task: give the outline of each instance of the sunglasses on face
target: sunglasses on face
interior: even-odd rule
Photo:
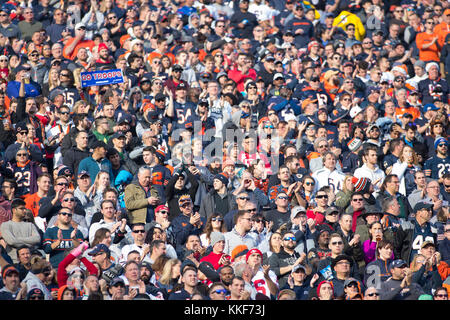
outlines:
[[[357,284],[356,283],[352,283],[346,286],[349,287],[353,287],[357,288]]]
[[[359,202],[363,201],[362,197],[361,199],[353,199],[354,202]]]
[[[272,125],[268,126],[267,125],[263,128],[267,128],[274,129],[274,125],[273,127]]]
[[[66,198],[64,199],[63,200],[63,201],[68,202],[73,202],[76,200],[73,198]]]
[[[159,211],[160,214],[168,214],[168,211]]]
[[[66,183],[60,183],[62,182],[58,183],[55,185],[60,186],[66,186],[67,188],[68,184]]]
[[[68,217],[72,217],[73,214],[72,213],[60,212],[61,215],[66,216],[67,214]]]
[[[315,182],[306,182],[304,183],[308,186],[312,186],[315,185]]]
[[[373,292],[375,293],[368,293],[367,296],[371,297],[375,296],[379,296],[379,293]]]
[[[19,132],[20,135],[24,135],[28,134],[28,131],[23,131]]]
[[[247,201],[251,199],[248,197],[238,197],[239,200],[247,200]]]
[[[256,220],[253,222],[258,223],[262,223],[265,221],[261,219],[257,219],[259,220]]]
[[[344,243],[341,241],[336,241],[338,242],[333,242],[330,244],[335,245],[341,245]]]
[[[318,199],[328,199],[328,196],[326,195],[319,195],[315,197]]]
[[[282,240],[287,241],[296,241],[296,238],[294,237],[286,237]]]
[[[145,230],[141,229],[139,230],[133,230],[133,233],[143,233],[141,234],[145,233]]]
[[[219,294],[226,294],[227,292],[227,290],[223,289],[218,289],[214,291],[214,293]]]
[[[28,155],[25,153],[21,153],[19,154],[18,152],[17,156],[20,157],[24,157]]]
[[[289,199],[288,198],[287,196],[279,196],[278,199],[285,200]]]
[[[219,217],[214,217],[216,218],[212,218],[211,221],[217,221],[222,222],[223,220],[223,219]]]
[[[67,115],[70,113],[68,112],[60,112],[61,115]]]

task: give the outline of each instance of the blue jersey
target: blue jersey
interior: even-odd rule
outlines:
[[[409,263],[411,263],[415,255],[418,254],[424,241],[430,241],[436,244],[436,236],[433,232],[431,228],[431,224],[430,223],[426,223],[423,228],[416,222],[414,227],[411,245],[411,251],[409,259]]]
[[[433,179],[438,179],[442,178],[444,174],[449,173],[450,173],[450,157],[447,156],[446,158],[440,158],[436,156],[434,156],[426,161],[424,165],[424,170],[431,170],[431,175],[426,175],[429,176]]]
[[[58,237],[58,232],[59,228],[55,226],[47,229],[44,235],[43,249],[46,253],[50,254],[50,262],[54,268],[57,268],[59,264],[65,257],[65,252],[70,250],[74,248],[73,244],[73,240],[71,238],[71,234],[74,229],[71,225],[67,230],[62,230],[62,234],[63,238],[59,245],[54,249],[51,248],[51,244],[57,241]],[[77,230],[75,238],[78,242],[82,242],[84,238],[80,230]]]
[[[26,195],[30,193],[31,179],[31,170],[30,161],[28,164],[22,167],[16,166],[15,165],[13,169],[14,173],[14,177],[16,181],[17,185],[17,189],[16,194],[18,196],[22,196]]]
[[[174,129],[186,128],[185,127],[185,125],[189,117],[194,114],[195,106],[192,102],[187,102],[184,104],[174,101],[174,117],[172,118],[173,128]]]

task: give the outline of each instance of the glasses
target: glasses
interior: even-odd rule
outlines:
[[[268,113],[268,116],[271,116],[277,114],[273,112],[274,113]]]
[[[141,229],[137,230],[133,230],[133,233],[143,233],[141,234],[145,233],[145,230]]]
[[[258,223],[262,223],[265,221],[261,219],[257,219],[259,220],[256,220],[253,222]]]
[[[30,54],[30,57],[36,57],[39,55],[37,53],[34,53]]]
[[[347,285],[347,287],[353,287],[357,288],[358,287],[356,283],[349,283],[351,284]]]
[[[436,297],[442,298],[446,298],[449,296],[446,294],[437,294]]]
[[[367,296],[371,297],[375,296],[379,296],[379,293],[375,292],[373,293],[368,293]]]
[[[447,144],[439,144],[438,147],[447,147]]]
[[[322,198],[327,199],[328,199],[328,195],[319,195],[315,197],[318,199],[324,199]]]
[[[0,14],[1,17],[5,17],[9,15],[6,14]]]
[[[73,202],[76,200],[73,198],[66,198],[64,199],[63,200],[63,201],[68,202]]]
[[[294,237],[286,237],[282,240],[287,241],[296,241],[296,238]]]
[[[247,200],[247,201],[251,199],[248,197],[238,197],[239,200]]]
[[[355,28],[347,28],[348,31],[355,31]]]
[[[251,208],[253,209],[247,209],[246,212],[249,213],[255,212],[258,210],[255,208]]]
[[[353,199],[352,201],[356,202],[360,202],[364,200],[361,198],[359,199]]]
[[[20,135],[24,135],[28,134],[28,131],[23,131],[19,132]]]
[[[341,241],[336,241],[338,242],[333,242],[330,244],[335,245],[341,245],[344,243]]]
[[[326,148],[329,146],[327,145],[319,145],[318,148]]]
[[[279,196],[278,199],[284,200],[288,200],[288,197],[286,196]]]
[[[159,211],[160,214],[168,214],[168,211]]]
[[[55,185],[60,186],[66,186],[67,188],[68,184],[66,183],[58,183]]]
[[[61,73],[60,76],[69,77],[69,74],[67,73]]]
[[[28,155],[25,153],[17,153],[19,154],[15,154],[19,157],[24,157]]]
[[[268,126],[263,127],[266,128],[274,129],[274,126],[272,125]]]
[[[71,217],[74,215],[72,213],[60,212],[61,215],[65,216],[68,215],[66,216]]]
[[[306,182],[304,183],[308,186],[312,186],[315,185],[315,182]]]
[[[79,26],[77,30],[86,30],[86,27],[82,26],[80,26],[80,28]]]
[[[61,115],[67,115],[71,113],[68,112],[60,112]]]
[[[117,19],[117,16],[110,16],[107,18],[111,20],[112,19]]]
[[[227,290],[223,289],[216,289],[214,292],[214,293],[219,294],[226,294],[227,292]]]
[[[216,218],[212,218],[211,221],[217,221],[222,222],[223,220],[223,219],[219,217],[214,217]]]

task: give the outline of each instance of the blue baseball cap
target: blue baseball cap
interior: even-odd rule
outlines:
[[[439,108],[433,104],[429,103],[423,106],[423,113],[427,113],[425,112],[432,110],[430,111],[435,111],[439,110]]]
[[[401,259],[397,259],[397,260],[392,261],[390,265],[390,269],[404,267],[402,266],[407,266],[407,263],[403,260]]]

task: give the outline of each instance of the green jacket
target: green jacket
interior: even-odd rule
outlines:
[[[126,186],[124,196],[125,205],[129,212],[130,224],[139,223],[146,223],[147,213],[150,206],[147,199],[148,198],[144,189],[136,181]],[[150,187],[150,193],[152,197],[158,197],[158,192],[154,187]]]

